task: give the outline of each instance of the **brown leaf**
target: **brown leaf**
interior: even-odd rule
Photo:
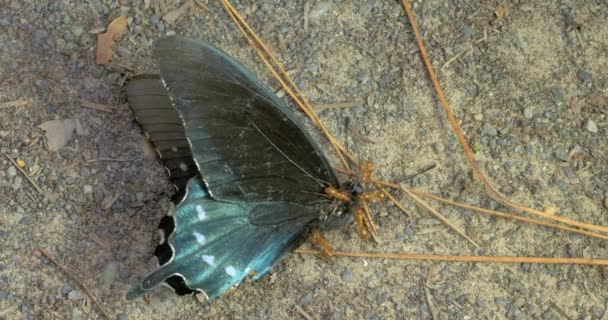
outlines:
[[[112,49],[114,42],[113,37],[111,33],[106,32],[98,35],[97,41],[97,45],[96,64],[107,64],[111,60],[112,54]]]
[[[505,8],[503,4],[501,3],[500,5],[499,3],[495,10],[495,15],[498,20],[502,20],[505,14]]]
[[[127,26],[127,16],[124,15],[117,18],[110,23],[106,32],[104,33],[98,34],[97,45],[96,64],[108,64],[112,57],[112,48],[116,40],[120,39],[125,31]]]
[[[108,33],[112,34],[113,38],[113,40],[117,40],[120,39],[125,31],[127,26],[127,21],[128,19],[126,15],[124,15],[117,18],[110,23],[108,27],[107,33]]]

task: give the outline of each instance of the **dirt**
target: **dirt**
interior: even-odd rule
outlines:
[[[276,266],[272,274],[255,283],[246,282],[209,304],[159,288],[145,299],[125,301],[125,292],[156,264],[153,253],[158,221],[167,212],[172,188],[162,167],[149,149],[124,100],[121,87],[130,75],[156,71],[150,48],[155,39],[174,33],[210,42],[236,57],[278,92],[278,86],[215,1],[201,1],[209,10],[193,5],[170,26],[160,18],[184,3],[167,1],[2,1],[0,9],[0,102],[31,98],[28,104],[0,109],[0,226],[0,319],[97,319],[102,317],[83,290],[36,250],[43,247],[87,285],[115,319],[168,319],[191,318],[260,319],[310,318],[315,319],[432,319],[429,298],[438,319],[604,319],[607,301],[606,266],[456,263],[337,258],[329,261],[306,255],[292,255]],[[603,1],[527,1],[517,4],[498,1],[429,1],[413,2],[413,10],[444,89],[482,169],[495,186],[512,200],[539,209],[556,207],[560,216],[607,226],[608,90],[608,9]],[[419,54],[411,28],[398,1],[243,1],[235,6],[283,62],[310,101],[317,105],[358,101],[353,108],[320,110],[318,114],[338,141],[349,140],[347,147],[375,163],[376,176],[396,182],[434,163],[437,168],[405,182],[412,187],[451,199],[487,208],[509,211],[486,195],[472,177],[460,147],[437,100]],[[383,244],[360,241],[353,226],[324,234],[335,249],[350,251],[405,252],[464,255],[574,257],[607,258],[605,241],[431,203],[481,245],[478,249],[455,234],[397,190],[393,192],[415,216],[411,219],[386,202],[373,209]],[[123,14],[129,17],[126,33],[115,45],[113,61],[107,65],[95,65],[96,37],[113,19]],[[78,128],[66,146],[55,152],[49,151],[40,124],[55,119],[76,119]],[[25,161],[25,170],[42,189],[58,196],[51,201],[38,192],[4,155]],[[113,106],[112,113],[83,107],[81,100]],[[304,22],[305,8],[310,6],[307,28]],[[326,142],[316,135],[330,157]]]

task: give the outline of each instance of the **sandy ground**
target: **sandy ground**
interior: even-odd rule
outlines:
[[[291,256],[260,282],[243,284],[209,305],[159,289],[145,300],[125,301],[125,291],[156,263],[152,255],[158,220],[166,213],[172,189],[160,164],[149,150],[120,93],[125,79],[134,74],[156,71],[150,56],[151,42],[169,32],[204,39],[235,56],[273,87],[279,89],[216,2],[206,1],[209,11],[194,6],[170,26],[159,19],[184,1],[38,1],[0,0],[0,102],[32,98],[28,105],[0,109],[0,152],[14,159],[23,159],[26,172],[45,190],[59,196],[52,202],[37,192],[3,155],[0,159],[0,319],[97,319],[102,317],[80,287],[35,251],[41,247],[78,275],[116,319],[289,319],[432,319],[429,298],[438,319],[606,319],[606,267],[451,263],[339,258],[327,261],[311,256]],[[559,215],[607,226],[608,91],[608,8],[603,1],[537,1],[499,6],[503,1],[415,1],[412,5],[445,91],[485,173],[503,193],[518,202],[540,209],[547,206],[559,207]],[[374,161],[378,177],[398,181],[434,163],[437,168],[408,182],[413,187],[456,200],[493,209],[507,209],[490,199],[472,180],[458,144],[437,101],[423,66],[409,25],[398,1],[242,1],[236,7],[275,51],[309,99],[316,104],[359,101],[354,108],[318,111],[320,116],[337,139],[355,141],[361,158]],[[359,240],[352,227],[324,234],[337,250],[607,258],[606,241],[485,216],[435,204],[442,212],[482,245],[476,249],[403,195],[394,192],[415,215],[409,219],[388,203],[373,208],[384,242],[381,246]],[[95,65],[96,34],[122,13],[130,17],[127,31],[114,50],[115,61],[105,66]],[[58,152],[49,151],[43,132],[36,126],[53,119],[77,119],[78,131]],[[82,100],[115,106],[110,113],[82,107]],[[352,131],[345,132],[344,119],[350,119]],[[310,6],[305,29],[305,7]]]

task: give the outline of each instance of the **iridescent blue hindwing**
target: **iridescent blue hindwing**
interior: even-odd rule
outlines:
[[[202,292],[210,299],[214,299],[226,290],[239,283],[252,272],[254,281],[266,274],[278,259],[294,245],[318,218],[318,212],[308,207],[285,202],[272,202],[240,203],[215,200],[209,197],[200,178],[193,178],[188,185],[185,199],[176,207],[174,215],[175,231],[167,238],[174,254],[169,261],[144,278],[142,282],[129,292],[128,297],[133,298],[165,281],[172,276],[181,276],[190,290]]]

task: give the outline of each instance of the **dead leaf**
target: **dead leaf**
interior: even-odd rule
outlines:
[[[114,42],[112,34],[106,32],[98,35],[97,41],[97,45],[96,64],[107,64],[111,60],[112,54],[112,49]]]
[[[113,38],[113,40],[117,40],[121,38],[126,29],[127,25],[128,19],[126,15],[124,15],[117,18],[110,23],[108,27],[107,33],[108,33],[112,34]]]
[[[187,12],[191,5],[191,1],[186,1],[181,7],[170,12],[164,15],[162,18],[166,23],[173,25],[181,16]]]
[[[104,33],[98,34],[97,45],[96,64],[108,64],[112,57],[112,49],[116,40],[120,39],[125,31],[127,26],[127,22],[128,20],[127,16],[124,15],[117,18],[110,23],[106,32]]]
[[[593,97],[590,101],[591,105],[600,107],[607,106],[608,104],[608,98],[604,96],[595,96],[597,97]]]
[[[51,151],[56,151],[67,144],[71,139],[76,127],[76,122],[72,119],[64,119],[62,120],[54,120],[48,121],[39,125],[38,128],[44,130],[47,141],[48,149]]]
[[[497,19],[501,21],[505,14],[505,8],[503,4],[501,3],[496,7],[495,12],[494,12]]]

